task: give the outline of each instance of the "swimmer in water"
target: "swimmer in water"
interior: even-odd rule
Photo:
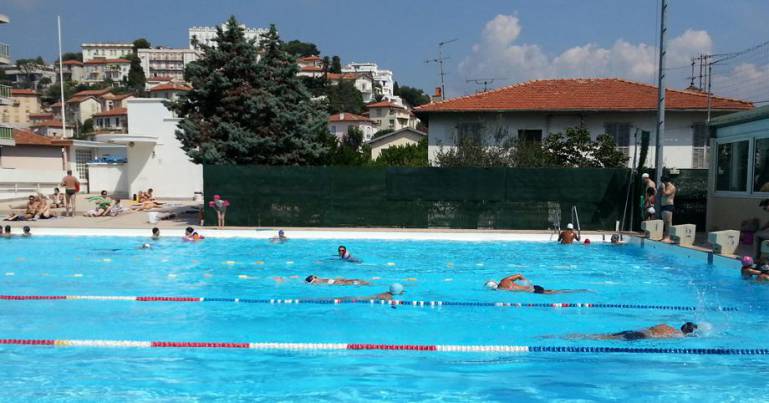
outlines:
[[[631,341],[645,339],[663,339],[678,338],[696,336],[695,332],[698,328],[698,325],[692,322],[687,322],[677,329],[666,324],[662,324],[638,330],[629,330],[615,333],[605,334],[581,335],[573,335],[569,338],[584,338],[598,340],[616,340]]]
[[[152,237],[150,237],[154,240],[158,240],[160,237],[160,233],[159,228],[155,227],[153,228],[152,229]]]
[[[30,237],[32,236],[30,227],[28,226],[24,226],[23,229],[22,237]]]
[[[761,267],[757,267],[754,265],[754,261],[752,257],[748,256],[744,256],[741,260],[742,265],[741,270],[741,275],[743,279],[748,280],[755,278],[755,280],[763,282],[769,281],[769,267],[765,266]]]
[[[574,231],[574,227],[572,223],[567,223],[567,229],[559,234],[558,242],[562,244],[572,244],[575,240],[580,241],[579,235]]]
[[[538,285],[531,285],[527,279],[521,274],[515,274],[504,278],[498,282],[490,280],[485,283],[485,287],[494,290],[499,290],[519,292],[528,292],[538,294],[558,294],[565,293],[588,292],[588,290],[547,290]],[[519,284],[515,282],[518,281],[524,282],[527,284]]]
[[[270,238],[271,242],[274,243],[283,243],[287,241],[288,239],[285,234],[284,230],[279,230],[277,236],[275,237]]]
[[[396,295],[401,295],[405,292],[403,285],[398,283],[394,283],[390,286],[388,291],[371,296],[363,297],[343,297],[338,299],[345,301],[358,301],[381,300],[391,301]]]
[[[143,243],[145,244],[141,245],[140,249],[151,249],[151,245],[148,243]]]
[[[366,281],[358,279],[347,279],[341,278],[333,279],[321,278],[314,275],[309,275],[304,281],[308,283],[314,285],[370,285],[370,283]]]
[[[354,263],[360,263],[361,261],[351,255],[345,246],[341,245],[338,248],[338,255],[341,260]]]
[[[620,235],[615,233],[616,234],[612,234],[610,241],[612,245],[622,245],[626,243],[622,240]]]
[[[185,229],[185,233],[183,237],[188,240],[191,240],[194,232],[195,232],[193,228],[192,227],[188,227]]]

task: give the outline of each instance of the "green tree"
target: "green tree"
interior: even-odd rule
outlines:
[[[60,101],[60,86],[57,81],[56,85],[51,85],[42,93],[41,99],[43,103],[49,105]],[[75,83],[71,81],[64,81],[64,89],[65,99],[70,99],[75,92],[79,91],[76,87]]]
[[[94,130],[94,125],[93,118],[88,118],[83,122],[81,127],[80,128],[80,133],[84,135],[92,133]]]
[[[181,118],[176,135],[186,153],[195,163],[210,164],[305,165],[322,163],[328,154],[329,135],[327,128],[327,116],[311,98],[310,94],[296,75],[298,71],[295,59],[284,50],[274,24],[263,38],[262,47],[259,51],[253,41],[247,40],[235,17],[230,17],[224,28],[217,28],[215,46],[200,45],[202,57],[185,68],[185,80],[192,84],[193,89],[175,101],[169,103],[170,108]],[[258,53],[263,56],[257,63]]]
[[[62,54],[62,61],[75,60],[82,62],[83,60],[82,52],[67,52]]]
[[[393,132],[395,130],[391,129],[382,129],[380,130],[379,130],[373,134],[372,139],[376,139],[377,138]]]
[[[304,42],[297,40],[292,40],[287,42],[282,45],[283,50],[296,58],[309,56],[316,55],[320,55],[320,52],[317,47],[314,43]]]
[[[394,167],[425,167],[429,166],[428,159],[428,147],[427,138],[423,138],[417,144],[413,144],[390,147],[382,151],[376,160],[371,163],[375,166]]]
[[[334,73],[338,74],[342,72],[341,60],[340,57],[336,55],[332,57],[330,66],[328,70],[330,73]]]
[[[565,167],[623,167],[627,162],[627,157],[622,153],[616,150],[616,145],[612,137],[607,135],[598,136],[594,143],[589,132],[586,128],[567,128],[564,133],[552,133],[544,141],[542,146],[547,163],[551,165]]]
[[[143,93],[145,89],[146,79],[145,73],[142,68],[140,59],[137,55],[133,54],[128,57],[131,62],[129,71],[127,76],[126,85],[135,91],[139,93]]]
[[[139,38],[133,41],[133,50],[134,54],[136,54],[138,49],[147,49],[151,48],[151,44],[147,39],[143,38]]]
[[[511,167],[515,166],[514,159],[513,148],[509,147],[485,146],[476,142],[467,140],[460,141],[454,148],[445,150],[441,149],[436,155],[435,160],[438,166],[443,167],[478,167],[482,168],[501,167]]]
[[[370,159],[370,151],[368,147],[363,144],[363,133],[359,127],[350,126],[348,131],[336,145],[335,149],[332,153],[329,161],[330,165],[341,166],[360,166],[369,163]]]
[[[397,91],[394,91],[394,94],[401,97],[406,103],[413,107],[416,107],[430,102],[430,98],[424,91],[420,89],[407,86],[401,86],[397,87]]]
[[[45,88],[47,88],[51,83],[52,85],[52,80],[48,77],[42,77],[38,82],[38,86]]]
[[[625,154],[617,150],[613,137],[606,134],[602,134],[597,137],[593,153],[594,165],[599,167],[612,168],[621,168],[627,166],[628,159]]]
[[[328,85],[327,90],[328,113],[333,114],[343,112],[348,112],[358,114],[364,113],[365,105],[362,94],[355,86],[353,81],[349,80],[341,80],[335,85]]]

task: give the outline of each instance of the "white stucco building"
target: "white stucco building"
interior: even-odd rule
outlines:
[[[399,130],[405,128],[416,128],[417,123],[417,119],[408,108],[401,104],[387,100],[375,103],[371,103],[366,106],[369,112],[369,117],[374,123],[376,130]]]
[[[393,72],[389,70],[380,69],[376,63],[367,62],[365,63],[358,63],[354,62],[349,64],[348,64],[342,68],[342,73],[370,73],[374,83],[380,88],[378,93],[387,99],[393,99],[394,95],[394,83]]]
[[[166,79],[182,81],[185,67],[191,62],[197,60],[198,56],[198,52],[192,49],[154,48],[156,49],[139,49],[137,53],[140,60],[142,68],[147,78],[158,77],[162,77]]]
[[[121,58],[111,59],[106,59],[98,58],[87,61],[83,63],[84,67],[82,78],[83,82],[93,84],[108,80],[115,82],[121,82],[127,78],[130,68],[130,60]]]
[[[189,48],[193,50],[197,48],[194,45],[195,39],[198,43],[213,47],[216,43],[212,40],[216,37],[216,27],[206,26],[195,26],[188,29]],[[262,37],[269,31],[263,28],[251,28],[241,24],[240,27],[244,30],[245,38],[251,40],[252,38],[255,42],[255,45],[259,46]],[[226,24],[220,24],[222,29],[226,29]]]
[[[83,62],[86,62],[97,59],[114,59],[121,58],[126,55],[133,53],[133,43],[83,43],[81,46],[81,51],[83,55]]]
[[[424,105],[415,109],[416,114],[429,125],[429,158],[432,163],[438,151],[450,149],[463,140],[485,145],[497,145],[515,138],[540,142],[551,133],[557,133],[573,127],[586,128],[594,138],[602,134],[610,134],[614,139],[618,148],[628,156],[630,165],[635,151],[634,134],[647,131],[653,134],[646,165],[653,168],[655,159],[653,135],[656,128],[657,87],[651,85],[610,78],[594,79],[558,79],[529,81],[487,92]],[[666,126],[663,141],[663,164],[669,168],[707,168],[708,133],[705,126],[708,98],[706,94],[696,91],[684,91],[667,89],[666,94]],[[712,116],[753,108],[751,102],[715,97],[711,97]]]
[[[368,117],[350,113],[339,113],[329,116],[328,123],[329,132],[337,137],[337,139],[342,139],[348,132],[351,127],[355,127],[361,130],[363,134],[363,141],[370,141],[376,130],[373,122]]]
[[[165,100],[161,98],[137,98],[127,101],[128,132],[121,134],[103,134],[95,136],[97,141],[125,145],[127,149],[127,162],[123,164],[109,164],[93,165],[89,167],[90,176],[93,186],[127,197],[152,187],[156,195],[161,198],[184,199],[191,199],[195,192],[203,192],[203,166],[191,162],[176,138],[175,133],[179,119],[175,117],[164,105]]]

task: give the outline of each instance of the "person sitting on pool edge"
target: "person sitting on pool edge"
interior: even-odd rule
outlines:
[[[571,244],[575,241],[580,241],[579,235],[574,231],[574,227],[572,223],[567,223],[567,229],[559,234],[558,242],[562,244]]]
[[[494,290],[499,290],[519,292],[529,292],[537,294],[553,294],[568,293],[585,292],[588,290],[547,290],[538,285],[530,285],[528,280],[521,274],[515,274],[504,278],[498,282],[490,280],[485,283],[486,288]],[[522,281],[528,284],[519,284],[515,281]]]
[[[338,255],[341,260],[354,263],[359,263],[362,262],[358,259],[352,256],[344,245],[340,245],[338,248]]]
[[[366,281],[358,279],[347,279],[341,278],[333,279],[321,278],[315,275],[309,275],[304,281],[312,285],[370,285],[370,283]]]
[[[695,332],[698,328],[698,325],[692,322],[686,322],[680,328],[680,330],[665,324],[661,324],[638,330],[628,330],[615,333],[605,334],[581,335],[570,336],[573,338],[585,338],[599,340],[616,340],[631,341],[645,339],[659,339],[680,338],[690,336],[696,336]]]

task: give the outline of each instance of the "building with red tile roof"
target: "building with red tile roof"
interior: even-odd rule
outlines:
[[[329,132],[337,137],[338,139],[342,139],[348,132],[350,128],[354,127],[360,129],[363,134],[363,140],[367,141],[371,139],[376,130],[374,122],[367,117],[355,114],[344,112],[340,113],[334,114],[328,118],[328,124]]]
[[[432,161],[440,148],[452,148],[460,141],[470,141],[490,145],[518,138],[530,141],[541,141],[551,133],[562,132],[569,127],[584,127],[595,137],[604,133],[612,136],[620,150],[630,157],[636,150],[635,136],[642,131],[655,132],[656,126],[657,86],[615,78],[570,79],[550,79],[529,81],[478,94],[450,99],[420,106],[413,111],[429,125],[429,154]],[[677,168],[707,168],[708,134],[704,124],[707,117],[708,95],[699,91],[666,89],[666,129],[663,141],[665,166]],[[712,96],[710,100],[713,115],[751,109],[753,105],[749,101]],[[646,166],[656,158],[651,151]]]

